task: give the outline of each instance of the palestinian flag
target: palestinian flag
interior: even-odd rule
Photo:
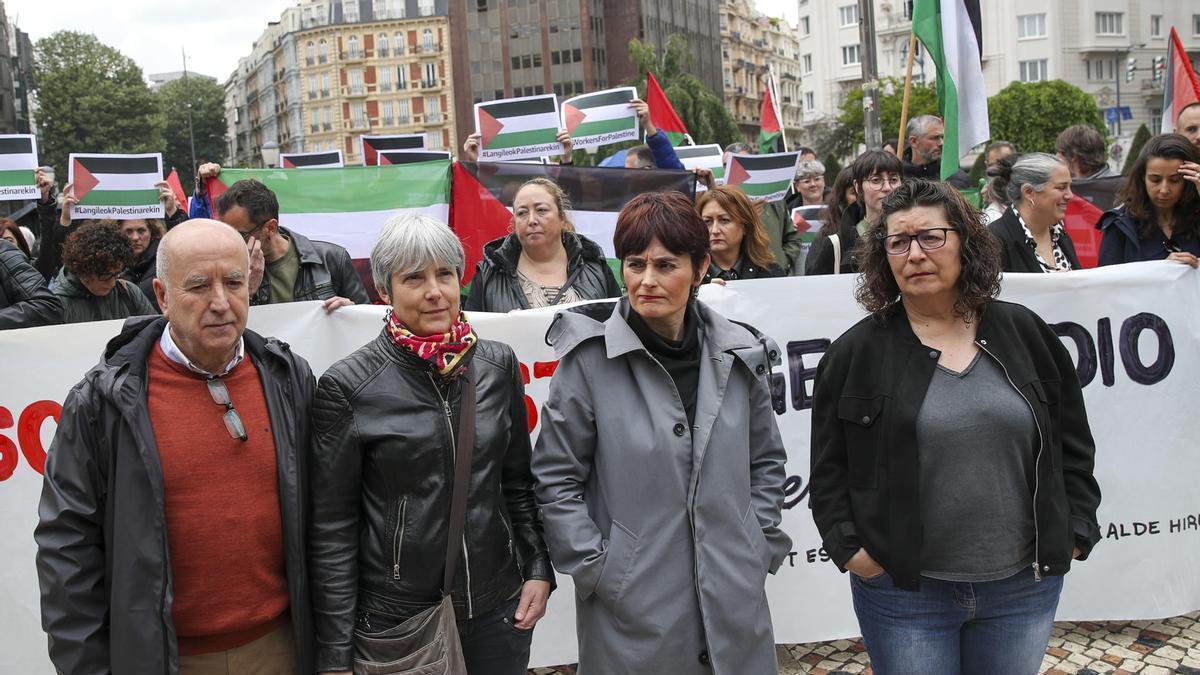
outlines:
[[[557,96],[549,95],[510,99],[475,104],[476,128],[482,136],[479,156],[481,160],[510,160],[541,157],[561,152],[561,147],[557,141],[559,125],[559,113]]]
[[[1164,88],[1161,128],[1161,133],[1170,133],[1174,131],[1180,114],[1187,106],[1200,102],[1200,84],[1187,53],[1184,49],[1176,30],[1172,26],[1170,36],[1163,80]]]
[[[36,171],[38,167],[36,139],[33,135],[0,135],[0,200],[18,200],[39,199],[40,193],[36,185]]]
[[[378,166],[384,166],[417,163],[435,161],[449,161],[451,157],[449,151],[405,150],[383,151],[378,153]]]
[[[579,96],[564,101],[562,107],[563,125],[571,135],[575,148],[588,148],[639,139],[639,126],[636,112],[629,104],[636,96],[636,88],[624,87]]]
[[[361,156],[362,154],[364,166],[374,166],[380,163],[378,157],[379,153],[389,151],[414,150],[425,150],[426,136],[423,134],[402,134],[400,135],[360,135]]]
[[[178,208],[183,209],[186,213],[189,209],[189,201],[187,195],[182,186],[177,170],[173,167],[166,179],[167,183],[175,197]]]
[[[762,155],[731,155],[725,169],[727,185],[740,187],[752,199],[763,199],[767,201],[774,201],[783,197],[791,186],[799,160],[800,152],[790,152]]]
[[[450,223],[462,242],[467,258],[466,281],[472,277],[485,244],[494,239],[507,235],[513,218],[511,211],[512,201],[520,185],[530,179],[541,176],[553,180],[563,189],[572,205],[568,215],[577,232],[598,244],[610,259],[614,258],[613,237],[618,211],[636,195],[644,192],[681,191],[690,198],[694,196],[694,177],[688,172],[652,169],[634,170],[502,162],[498,163],[454,163],[453,168],[453,195],[451,203]]]
[[[341,150],[326,152],[296,153],[281,153],[279,159],[281,168],[288,169],[301,168],[305,169],[320,168],[340,168],[344,166],[343,155]]]
[[[786,151],[786,144],[781,123],[781,117],[778,105],[772,76],[768,73],[766,81],[760,118],[761,122],[759,145],[760,154],[778,153]]]
[[[108,154],[80,154],[72,153],[69,158],[69,180],[78,203],[72,210],[75,218],[102,218],[125,219],[160,218],[164,216],[163,207],[159,200],[159,190],[154,184],[163,180],[161,154],[120,155]]]
[[[647,71],[646,102],[648,106],[651,121],[656,128],[667,136],[673,146],[679,146],[685,143],[692,144],[691,139],[684,124],[674,109],[652,72]]]
[[[914,0],[912,15],[912,29],[936,64],[937,71],[936,80],[940,113],[944,120],[944,142],[940,176],[945,179],[959,171],[961,157],[972,148],[990,139],[986,92],[981,65],[982,40],[981,35],[980,0]]]
[[[714,178],[718,184],[723,184],[725,177],[724,167],[722,163],[723,151],[720,145],[716,144],[689,146],[680,147],[675,149],[677,156],[686,169],[690,170],[696,168],[706,168],[711,170]]]

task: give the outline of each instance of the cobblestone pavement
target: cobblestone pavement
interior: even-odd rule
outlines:
[[[1166,675],[1173,674],[1200,675],[1200,611],[1183,616],[1155,621],[1056,623],[1040,672],[1049,675]],[[816,675],[871,674],[868,656],[860,640],[840,640],[832,642],[781,645],[777,648],[781,675]],[[536,668],[529,673],[539,675],[573,675],[573,668]]]

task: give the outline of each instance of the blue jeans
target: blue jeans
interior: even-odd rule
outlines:
[[[1050,636],[1064,577],[1048,575],[1036,582],[1031,569],[1026,569],[1008,578],[994,582],[962,583],[922,578],[920,592],[896,589],[887,573],[867,580],[850,573],[854,607],[875,674],[880,675],[912,674],[917,675],[1035,675],[1039,670]]]

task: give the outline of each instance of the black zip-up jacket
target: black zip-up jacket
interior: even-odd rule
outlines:
[[[279,231],[288,238],[295,247],[300,260],[300,269],[295,281],[293,301],[326,300],[336,296],[345,297],[357,304],[370,304],[370,299],[346,249],[335,244],[312,240],[298,233],[280,227]],[[272,304],[270,279],[264,274],[263,281],[257,290],[252,292],[250,300],[252,305]]]
[[[869,315],[837,339],[827,350],[816,371],[812,419],[810,505],[826,551],[841,570],[860,546],[890,574],[897,588],[919,589],[922,540],[916,419],[941,353],[919,342],[901,306],[897,305],[884,321]],[[1093,474],[1095,448],[1087,419],[1082,392],[1070,354],[1052,330],[1034,312],[1018,304],[992,300],[979,318],[976,342],[985,357],[995,359],[1034,412],[1041,447],[1035,448],[1034,508],[1036,546],[1035,575],[1063,575],[1069,570],[1074,546],[1080,548],[1084,560],[1101,537],[1096,515],[1101,493]]]
[[[859,236],[857,225],[865,216],[863,210],[854,203],[844,211],[839,225],[838,234],[841,251],[839,274],[857,274],[859,270],[858,248]],[[813,244],[806,262],[806,275],[834,275],[834,250],[831,238],[822,236]]]
[[[162,471],[147,402],[147,360],[168,322],[160,316],[128,319],[121,334],[109,343],[101,360],[68,395],[46,463],[35,539],[39,547],[36,560],[41,590],[42,625],[49,637],[50,658],[60,673],[176,674],[179,670],[178,647],[172,616],[173,593],[163,500]],[[313,638],[304,540],[307,481],[303,452],[309,442],[307,414],[315,384],[309,365],[284,343],[247,331],[243,333],[245,352],[258,370],[266,400],[276,452],[281,517],[298,672],[311,674]]]
[[[986,227],[996,236],[1001,245],[1001,267],[1003,272],[1024,273],[1042,273],[1043,269],[1038,261],[1033,248],[1029,246],[1015,211],[1010,206],[1001,217]],[[1060,247],[1070,264],[1072,270],[1080,270],[1082,267],[1070,236],[1064,227],[1063,234],[1059,241]],[[1053,264],[1053,259],[1046,262]]]
[[[0,330],[61,324],[63,320],[63,304],[60,298],[48,288],[44,279],[30,263],[23,251],[6,241],[0,241]]]
[[[386,332],[335,364],[320,379],[313,409],[313,442],[309,465],[313,483],[310,549],[318,671],[350,670],[356,619],[379,630],[437,603],[441,597],[462,380],[440,378],[428,362],[394,345]],[[525,398],[519,364],[510,346],[480,339],[468,360],[477,388],[476,436],[467,502],[464,556],[460,559],[451,594],[459,620],[484,614],[516,595],[526,579],[554,580],[534,493]]]
[[[479,262],[462,309],[469,311],[504,312],[529,308],[529,304],[521,288],[517,268],[522,246],[514,233],[487,243],[484,248],[483,259]],[[599,245],[583,236],[563,230],[562,241],[568,255],[567,280],[562,289],[563,293],[572,287],[578,292],[581,300],[591,300],[620,297],[622,293]]]

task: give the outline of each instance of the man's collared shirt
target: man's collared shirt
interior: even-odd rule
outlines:
[[[239,337],[233,360],[229,363],[221,373],[210,373],[197,366],[186,357],[176,345],[171,335],[169,322],[164,329],[159,345],[165,356],[172,361],[185,366],[192,371],[209,378],[225,376],[237,366],[244,358],[244,339]]]

